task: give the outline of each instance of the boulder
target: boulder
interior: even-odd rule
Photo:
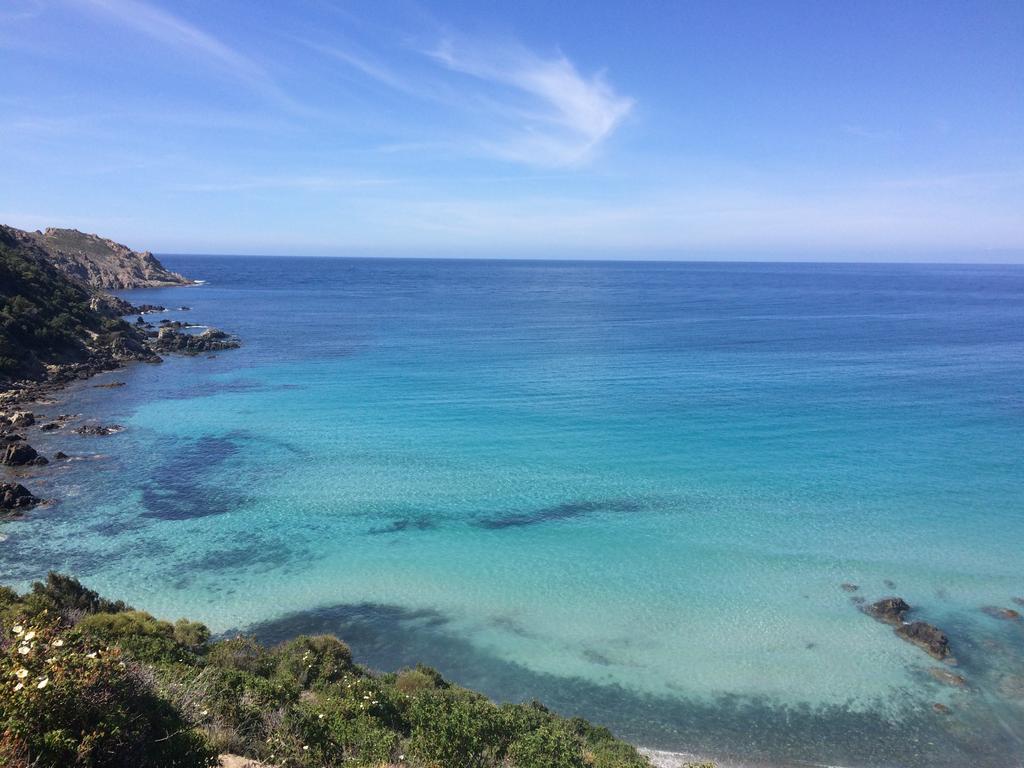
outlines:
[[[986,614],[994,618],[1005,620],[1018,620],[1021,618],[1021,614],[1017,611],[1013,609],[999,607],[997,606],[984,606],[981,610]]]
[[[864,608],[865,612],[874,618],[885,623],[896,625],[902,624],[904,619],[905,614],[911,610],[911,606],[899,597],[888,597],[877,601]]]
[[[35,424],[35,417],[33,413],[25,411],[11,413],[10,418],[9,416],[10,425],[15,428],[23,428],[31,426]]]
[[[955,687],[961,688],[966,687],[967,682],[965,678],[949,671],[943,668],[933,667],[928,670],[930,675],[938,682]]]
[[[62,451],[57,451],[54,455],[54,459],[59,460],[65,460],[69,458],[67,454]]]
[[[123,431],[123,427],[115,424],[109,425],[89,425],[87,424],[72,430],[75,434],[86,436],[106,436]]]
[[[49,422],[40,426],[40,431],[54,431],[62,428],[62,424],[55,422]]]
[[[21,442],[9,444],[4,452],[0,463],[10,466],[43,465],[49,463],[46,459],[38,454],[36,450],[26,443]]]
[[[41,500],[33,495],[22,485],[15,483],[5,483],[0,483],[0,510],[7,511],[29,508],[41,503]]]
[[[896,627],[895,632],[898,636],[920,648],[936,659],[945,660],[949,658],[949,643],[946,634],[933,625],[918,621]]]

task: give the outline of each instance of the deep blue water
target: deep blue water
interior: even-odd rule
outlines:
[[[60,504],[1,529],[0,576],[21,585],[55,567],[159,615],[200,617],[218,632],[244,628],[270,640],[305,631],[335,631],[350,641],[359,659],[384,669],[421,660],[499,699],[541,698],[560,711],[595,718],[640,744],[788,763],[926,767],[1020,765],[1024,742],[1024,623],[994,619],[980,610],[1024,597],[1024,267],[999,266],[521,262],[235,258],[166,257],[168,266],[208,282],[200,287],[129,292],[130,300],[193,308],[167,316],[216,325],[243,337],[243,349],[113,373],[127,385],[114,390],[77,386],[48,409],[127,426],[115,437],[33,436],[38,448],[84,457],[43,472],[34,483]],[[927,671],[938,664],[862,613],[850,598],[875,599],[898,593],[948,633],[968,690],[944,688]]]

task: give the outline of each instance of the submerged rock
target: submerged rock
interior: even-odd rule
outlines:
[[[945,660],[949,658],[949,644],[947,635],[936,627],[925,622],[915,621],[897,627],[895,632],[898,636],[920,648],[936,659]]]
[[[1021,618],[1021,614],[1017,611],[1013,609],[999,607],[997,606],[984,606],[981,610],[986,614],[994,618],[1005,620],[1018,620]]]
[[[43,424],[40,428],[41,431],[54,431],[62,428],[62,424],[55,422],[48,422],[50,423]]]
[[[1015,597],[1011,599],[1014,603],[1019,605],[1024,606],[1024,597]]]
[[[123,381],[114,381],[109,383],[97,384],[93,385],[94,388],[116,388],[125,386],[127,384]]]
[[[841,589],[847,592],[856,592],[859,588],[859,586],[855,584],[847,582],[845,582],[840,585]]]
[[[0,463],[10,466],[43,465],[48,463],[47,459],[39,454],[36,450],[26,443],[15,443],[9,444],[4,452]]]
[[[948,715],[952,713],[949,707],[941,703],[934,703],[932,706],[933,710],[938,714]]]
[[[117,433],[123,431],[123,427],[116,424],[110,425],[84,425],[73,430],[73,433],[84,436],[105,436]]]
[[[6,511],[19,510],[29,508],[41,503],[42,500],[36,497],[20,483],[0,483],[0,510]]]
[[[953,673],[943,668],[933,667],[928,670],[930,675],[938,682],[955,687],[961,688],[966,687],[967,681],[963,676]]]
[[[888,597],[877,601],[864,608],[865,612],[878,620],[889,624],[898,625],[902,624],[904,619],[905,614],[911,610],[911,606],[900,597]]]

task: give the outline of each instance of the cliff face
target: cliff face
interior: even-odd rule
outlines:
[[[4,227],[20,241],[33,244],[43,250],[52,264],[66,274],[96,288],[121,289],[192,284],[191,280],[168,270],[149,252],[138,252],[114,241],[71,229],[48,228],[43,232],[28,232]]]

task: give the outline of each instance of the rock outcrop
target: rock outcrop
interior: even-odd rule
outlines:
[[[118,433],[125,429],[120,425],[112,424],[110,425],[84,425],[72,430],[75,434],[85,436],[106,436]]]
[[[894,630],[898,636],[920,648],[936,659],[945,660],[950,656],[948,639],[946,634],[933,625],[918,620],[898,627]]]
[[[877,601],[865,607],[864,611],[873,617],[882,622],[894,625],[902,625],[905,614],[911,610],[911,606],[901,598],[897,597],[888,597]]]
[[[11,466],[45,465],[49,462],[46,458],[38,454],[36,450],[26,443],[20,442],[8,444],[0,459],[0,464]]]
[[[236,348],[240,346],[238,339],[222,331],[212,328],[198,334],[185,333],[171,327],[162,327],[150,343],[150,347],[154,350],[161,353],[173,353],[191,355]]]
[[[17,483],[12,483],[4,482],[0,484],[0,512],[9,513],[33,507],[39,504],[42,500],[36,497],[22,485]]]
[[[49,228],[42,232],[25,232],[14,229],[20,239],[34,243],[46,253],[51,263],[66,274],[95,288],[110,289],[121,289],[192,284],[191,280],[168,270],[149,252],[138,252],[114,241],[73,229]]]

